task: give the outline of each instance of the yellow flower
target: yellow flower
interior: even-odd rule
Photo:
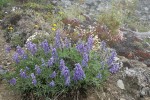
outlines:
[[[64,13],[62,12],[57,12],[61,15]]]
[[[10,26],[9,25],[8,30],[13,30],[13,28],[14,27]]]
[[[54,31],[57,29],[53,28],[51,29]]]
[[[53,27],[56,27],[58,25],[54,24],[53,23]]]
[[[33,27],[37,28],[40,26],[36,25]]]

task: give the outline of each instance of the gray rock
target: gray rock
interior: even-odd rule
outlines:
[[[121,98],[118,100],[125,100],[127,99]]]
[[[118,80],[117,82],[117,86],[121,89],[125,89],[124,84],[122,80]]]
[[[64,7],[71,6],[72,3],[71,0],[61,0],[61,2],[62,2]]]
[[[145,88],[142,88],[140,93],[142,94],[140,95],[147,96],[145,95],[150,95],[150,88],[148,87],[143,87]]]
[[[0,69],[0,75],[2,75],[6,73],[7,71],[8,70]]]
[[[148,7],[144,7],[144,10],[147,11],[150,9]]]
[[[90,5],[96,1],[94,0],[85,0],[85,3]]]
[[[0,96],[0,100],[3,100],[2,97],[1,93]]]

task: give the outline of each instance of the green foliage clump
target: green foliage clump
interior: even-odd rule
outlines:
[[[13,47],[19,46],[17,45],[23,46],[24,44],[23,40],[19,34],[14,34],[13,36],[12,34],[11,40],[12,41],[10,41]]]
[[[30,3],[25,3],[24,6],[25,7],[33,9],[39,9],[43,8],[43,6],[37,3],[29,2]]]
[[[8,2],[9,4],[11,0],[0,0],[0,9],[3,7],[7,6]]]
[[[98,22],[107,26],[108,30],[109,29],[111,34],[115,34],[114,35],[118,33],[119,32],[117,32],[121,25],[122,25],[122,20],[123,22],[122,17],[123,19],[122,14],[119,10],[118,10],[114,8],[110,9],[109,9],[105,11],[101,14],[98,16]]]
[[[35,10],[42,10],[51,11],[52,10],[54,6],[51,4],[43,4],[32,2],[27,2],[29,3],[26,3],[23,5],[25,8],[29,8]]]
[[[85,18],[82,14],[84,13],[84,9],[83,9],[78,5],[73,5],[69,7],[66,9],[62,9],[64,8],[60,9],[60,12],[62,12],[63,18],[72,19],[77,19],[81,21],[84,21],[85,19]]]
[[[37,45],[29,41],[26,45],[26,50],[25,50],[18,46],[17,45],[16,52],[13,56],[13,60],[15,61],[15,70],[12,72],[7,72],[5,76],[9,81],[11,87],[25,95],[29,97],[32,96],[32,98],[44,97],[45,98],[54,98],[61,95],[68,94],[79,91],[80,93],[84,90],[86,90],[90,87],[96,87],[98,88],[103,81],[106,80],[111,71],[116,72],[118,69],[118,65],[115,67],[108,64],[114,63],[112,64],[118,64],[113,60],[112,60],[116,55],[115,51],[106,50],[105,43],[103,43],[101,47],[98,51],[92,50],[93,41],[91,36],[88,40],[87,42],[79,42],[75,45],[71,45],[68,39],[66,37],[65,39],[61,38],[59,34],[57,32],[55,39],[55,44],[54,44],[50,46],[46,40],[45,40],[39,45]]]

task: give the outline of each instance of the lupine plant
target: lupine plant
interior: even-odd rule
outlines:
[[[95,87],[99,87],[102,82],[106,80],[109,74],[113,74],[117,72],[119,69],[119,64],[115,61],[115,57],[117,56],[116,52],[107,48],[105,42],[101,42],[99,50],[93,50],[93,46],[94,42],[93,37],[91,36],[86,40],[88,41],[79,41],[75,44],[71,44],[70,40],[67,38],[60,37],[61,32],[57,30],[55,38],[55,43],[53,44],[49,44],[47,40],[45,40],[39,44],[35,44],[31,42],[27,42],[25,49],[24,49],[19,46],[17,46],[16,51],[13,56],[15,71],[6,73],[6,78],[11,87],[17,90],[23,94],[33,95],[34,97],[38,97],[53,98],[58,95],[64,95],[69,93],[79,91],[80,93],[81,88],[85,90],[87,90],[89,86]],[[10,51],[10,46],[6,46],[9,47],[5,49]]]

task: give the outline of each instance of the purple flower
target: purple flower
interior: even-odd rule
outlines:
[[[120,64],[116,63],[114,64],[113,64],[111,68],[108,70],[112,73],[116,73],[119,69],[119,65]]]
[[[84,43],[78,43],[76,47],[76,48],[78,52],[83,53],[84,51]]]
[[[49,42],[48,44],[47,40],[44,40],[41,44],[41,46],[46,54],[49,53],[50,49]]]
[[[71,43],[69,39],[66,37],[65,40],[65,46],[66,48],[70,48],[71,47]]]
[[[60,33],[59,29],[56,33],[55,38],[55,47],[57,48],[61,48],[61,40]]]
[[[31,73],[32,83],[34,85],[38,84],[37,83],[36,77],[35,77],[34,73]]]
[[[35,73],[31,73],[31,78],[34,79],[36,78],[34,74]]]
[[[32,43],[33,42],[28,42],[26,45],[27,48],[31,53],[33,55],[37,52],[37,48],[36,44]]]
[[[50,76],[50,78],[55,78],[56,76],[56,72],[54,71]]]
[[[25,53],[23,49],[19,46],[16,47],[16,52],[21,56],[23,56]]]
[[[68,86],[70,85],[70,76],[68,76],[65,80],[65,85]]]
[[[32,84],[35,85],[37,84],[37,80],[36,79],[32,79]]]
[[[6,45],[5,44],[5,49],[6,53],[10,53],[11,47],[12,46]]]
[[[55,82],[52,80],[49,84],[50,87],[54,87],[55,86]]]
[[[26,55],[25,53],[22,57],[22,59],[27,59],[28,57],[27,53]]]
[[[106,42],[102,41],[101,44],[101,48],[104,52],[106,49]]]
[[[54,48],[53,47],[52,52],[51,54],[55,61],[58,57],[58,56],[56,48]]]
[[[89,58],[87,53],[84,53],[83,55],[82,66],[88,67],[86,66],[88,66],[88,62]]]
[[[78,43],[76,47],[77,51],[81,53],[82,54],[86,52],[87,53],[89,53],[88,47],[89,48],[87,44],[82,43]]]
[[[41,74],[41,70],[39,66],[35,65],[36,74],[38,75]]]
[[[60,63],[59,69],[61,70],[65,67],[65,63],[63,59],[62,60],[61,58]]]
[[[80,64],[78,63],[74,65],[76,66],[74,69],[73,81],[74,80],[76,82],[80,80],[83,80],[85,78],[85,74]]]
[[[17,53],[16,52],[13,56],[13,61],[16,61],[14,62],[19,63],[20,62],[19,58],[19,54]]]
[[[26,71],[22,69],[20,71],[20,77],[23,78],[27,78]]]
[[[88,51],[89,53],[91,49],[92,49],[94,41],[91,35],[90,35],[87,42]]]
[[[67,66],[64,66],[61,71],[61,75],[65,78],[65,80],[70,76],[70,72]]]
[[[48,67],[49,67],[53,66],[54,62],[54,58],[52,56],[48,61]]]
[[[105,64],[105,62],[103,61],[99,63],[101,64],[101,66],[100,70],[104,70]]]
[[[45,65],[45,61],[42,57],[41,59],[42,65],[40,66],[45,66],[46,64]]]
[[[114,49],[111,53],[110,57],[107,59],[107,63],[109,67],[110,66],[113,64],[114,60],[117,55],[115,50]]]
[[[0,70],[3,68],[1,64],[0,66]]]
[[[27,66],[26,65],[26,70],[30,70],[31,69]]]
[[[9,83],[14,86],[16,83],[16,79],[15,78],[11,78],[13,79],[9,80]]]
[[[97,74],[96,78],[101,79],[102,79],[102,74],[98,73],[98,76]]]

